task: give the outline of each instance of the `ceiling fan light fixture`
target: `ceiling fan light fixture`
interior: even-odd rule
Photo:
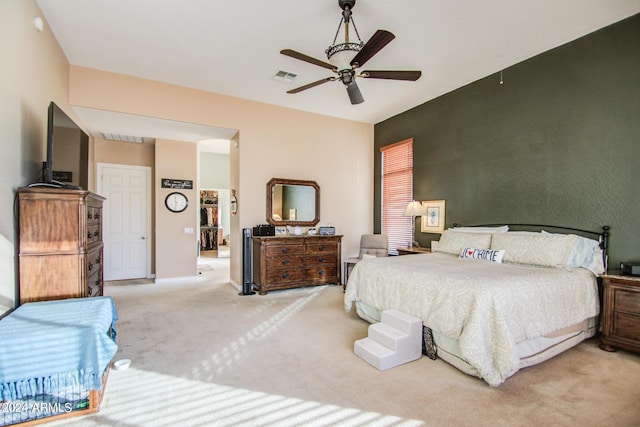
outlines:
[[[335,66],[338,71],[352,69],[351,62],[357,53],[359,52],[363,45],[362,43],[341,43],[329,47],[325,52],[330,63]]]

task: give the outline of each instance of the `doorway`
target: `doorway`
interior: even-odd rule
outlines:
[[[98,176],[97,185],[98,193],[106,197],[103,208],[104,276],[105,281],[151,278],[151,167],[98,163],[97,168]]]

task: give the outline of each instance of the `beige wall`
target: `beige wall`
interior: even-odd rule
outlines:
[[[156,176],[154,183],[156,198],[155,206],[156,220],[155,244],[156,262],[156,280],[174,278],[197,278],[197,272],[198,190],[197,179],[198,159],[197,144],[175,141],[157,139],[155,153]],[[189,202],[186,210],[178,213],[169,211],[165,206],[165,197],[175,190],[187,195]],[[161,178],[193,180],[193,188],[176,190],[169,188],[161,188]],[[185,228],[191,229],[191,234],[185,234]]]
[[[153,171],[155,160],[155,144],[142,144],[116,141],[112,141],[96,138],[94,148],[96,163],[108,163],[151,167]]]
[[[68,103],[69,85],[69,64],[46,23],[43,32],[37,31],[32,23],[35,16],[42,16],[35,0],[1,0],[0,5],[0,121],[0,316],[12,308],[17,300],[15,258],[16,226],[13,213],[14,196],[17,189],[38,180],[42,163],[46,156],[46,140],[47,109],[50,101],[54,101],[75,120]]]
[[[237,148],[232,144],[230,157],[231,167],[231,188],[237,190],[238,214],[232,219],[231,256],[231,280],[241,285],[241,229],[265,222],[266,181],[274,177],[315,180],[321,188],[321,225],[334,224],[338,233],[344,234],[343,253],[346,257],[357,253],[360,235],[373,230],[373,183],[373,129],[372,125],[303,112],[192,89],[85,68],[71,66],[70,101],[73,105],[216,126],[239,130]],[[159,269],[161,263],[172,251],[172,247],[164,245],[163,230],[157,216],[156,239],[156,260]],[[160,146],[156,145],[156,159],[162,154]],[[156,185],[160,177],[160,170],[156,169]],[[156,207],[163,201],[158,193]],[[191,264],[196,268],[195,258]]]

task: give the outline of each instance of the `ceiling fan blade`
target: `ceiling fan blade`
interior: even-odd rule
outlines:
[[[395,38],[393,34],[385,30],[379,29],[366,43],[353,59],[350,64],[356,68],[361,66],[377,53],[379,51]]]
[[[314,58],[298,52],[290,49],[285,49],[280,51],[281,54],[300,60],[316,65],[335,71],[336,67],[328,63]]]
[[[346,86],[347,91],[352,105],[360,104],[360,103],[364,102],[363,96],[362,95],[355,81],[353,81],[347,85]]]
[[[319,85],[336,79],[337,78],[331,77],[327,77],[329,78],[322,79],[308,84],[291,90],[287,91],[288,94],[294,94]]]
[[[404,80],[415,81],[421,77],[421,71],[392,71],[370,70],[365,70],[367,71],[362,71],[361,75],[362,77],[378,79]]]

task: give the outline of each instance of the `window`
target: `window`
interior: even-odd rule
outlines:
[[[396,143],[381,148],[382,158],[382,233],[388,236],[389,242],[389,252],[397,255],[397,248],[411,245],[412,218],[403,215],[406,208],[413,198],[413,138]]]

